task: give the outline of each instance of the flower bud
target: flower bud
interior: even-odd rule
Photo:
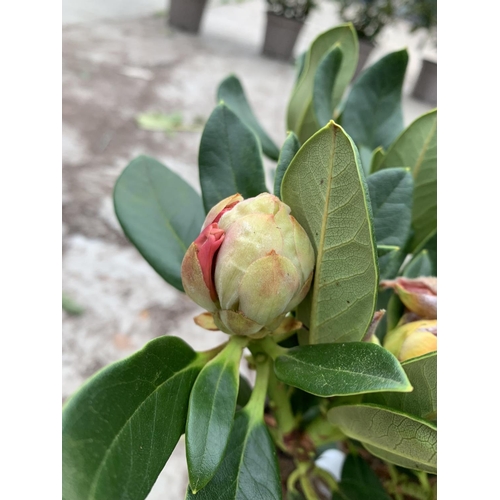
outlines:
[[[399,325],[393,330],[388,332],[384,340],[384,347],[394,354],[400,361],[403,361],[429,353],[437,350],[437,320],[421,320]]]
[[[256,197],[245,200],[237,194],[223,200],[210,210],[203,225],[201,233],[189,248],[183,260],[181,274],[185,291],[195,302],[212,313],[215,324],[225,333],[261,337],[278,328],[287,313],[293,309],[303,300],[311,285],[315,260],[313,248],[305,231],[290,214],[290,208],[273,195],[264,193]]]
[[[384,288],[393,288],[399,296],[401,300],[408,310],[416,314],[422,319],[437,319],[437,278],[431,277],[422,277],[414,279],[410,279],[402,277],[398,277],[397,279],[393,280],[382,281],[380,285]]]

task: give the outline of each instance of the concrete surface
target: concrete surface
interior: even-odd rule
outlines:
[[[181,337],[198,350],[208,349],[224,340],[224,334],[207,332],[194,325],[192,318],[200,309],[162,280],[149,266],[125,238],[114,215],[111,196],[115,180],[126,165],[139,154],[147,154],[163,162],[198,189],[197,158],[201,130],[168,135],[138,129],[134,117],[146,111],[180,112],[186,125],[207,119],[216,103],[215,96],[218,83],[231,72],[240,77],[252,106],[262,124],[279,145],[285,137],[285,109],[293,84],[295,71],[292,65],[261,57],[260,52],[265,26],[265,3],[260,0],[209,4],[199,36],[189,35],[167,29],[164,17],[158,14],[163,2],[148,0],[142,2],[63,0],[63,291],[86,310],[81,316],[63,315],[63,400],[76,390],[85,379],[107,364],[134,352],[154,337],[167,333]],[[187,479],[182,439],[148,498],[152,500],[176,500],[184,498]],[[412,53],[405,91],[408,95],[416,79],[419,66],[416,37],[408,38],[400,25],[386,31],[370,60],[375,60],[385,53],[408,46]],[[339,22],[331,3],[324,2],[321,8],[313,12],[299,39],[296,53],[303,51],[317,34]],[[407,124],[431,107],[405,96],[404,109]],[[266,161],[268,171],[274,165]]]

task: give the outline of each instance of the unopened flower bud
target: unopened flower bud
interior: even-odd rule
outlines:
[[[185,291],[196,303],[213,313],[213,320],[218,327],[227,333],[242,335],[262,336],[278,328],[287,313],[296,307],[304,298],[310,288],[315,260],[313,248],[305,231],[290,214],[290,208],[273,195],[264,193],[256,197],[245,200],[238,194],[223,200],[208,213],[200,235],[189,248],[183,260],[181,274]]]
[[[388,332],[384,340],[384,347],[394,354],[400,361],[403,361],[429,353],[437,350],[437,320],[422,320],[403,324]]]
[[[384,288],[393,288],[399,296],[401,300],[408,310],[416,314],[422,319],[437,319],[437,278],[431,277],[422,277],[414,279],[410,279],[402,277],[398,277],[397,279],[393,280],[382,281],[380,285]]]

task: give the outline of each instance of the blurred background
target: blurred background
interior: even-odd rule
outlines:
[[[406,124],[436,105],[436,2],[432,0],[205,0],[62,0],[63,64],[62,72],[63,120],[63,401],[100,368],[141,348],[147,341],[167,333],[182,337],[197,350],[205,350],[223,341],[225,334],[203,331],[191,319],[201,311],[189,299],[163,281],[125,238],[113,211],[112,192],[115,180],[134,157],[144,153],[167,165],[199,191],[197,159],[202,127],[215,106],[218,83],[231,73],[238,75],[257,118],[277,144],[281,145],[286,135],[285,115],[296,72],[294,62],[319,33],[349,20],[355,25],[367,66],[392,51],[407,47],[411,56],[404,88],[403,110]],[[150,494],[149,499],[176,500],[184,498],[187,479],[182,439]],[[270,187],[275,165],[265,158]]]

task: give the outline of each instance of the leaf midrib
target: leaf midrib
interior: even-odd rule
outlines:
[[[153,390],[152,392],[147,395],[141,403],[134,411],[122,426],[109,445],[94,475],[94,478],[89,489],[89,499],[95,499],[95,491],[104,466],[106,463],[112,448],[130,422],[147,401],[162,388],[167,384],[174,380],[177,376],[182,374],[195,367],[196,358],[182,369],[164,381]]]
[[[388,381],[392,381],[396,383],[400,383],[397,379],[389,378],[384,378],[379,376],[367,374],[366,373],[353,371],[352,370],[331,368],[319,365],[315,365],[304,361],[294,357],[290,355],[284,355],[280,357],[282,357],[291,359],[295,362],[304,365],[308,367],[319,368],[327,372],[339,373],[343,373],[353,375],[360,375],[368,378],[373,379]]]
[[[431,130],[428,135],[423,145],[419,156],[418,157],[413,170],[413,176],[415,180],[417,177],[424,158],[426,154],[437,127],[437,116],[435,116],[433,124]]]
[[[328,216],[329,206],[331,195],[331,188],[333,180],[333,167],[336,142],[336,129],[332,126],[331,131],[333,137],[330,156],[330,174],[328,177],[328,184],[326,190],[326,194],[321,227],[320,241],[318,245],[318,253],[316,261],[316,266],[313,295],[312,297],[311,320],[310,330],[314,333],[318,320],[317,315],[318,301],[318,297],[320,290],[321,271],[323,263],[324,248],[323,248],[326,235],[326,228]]]

